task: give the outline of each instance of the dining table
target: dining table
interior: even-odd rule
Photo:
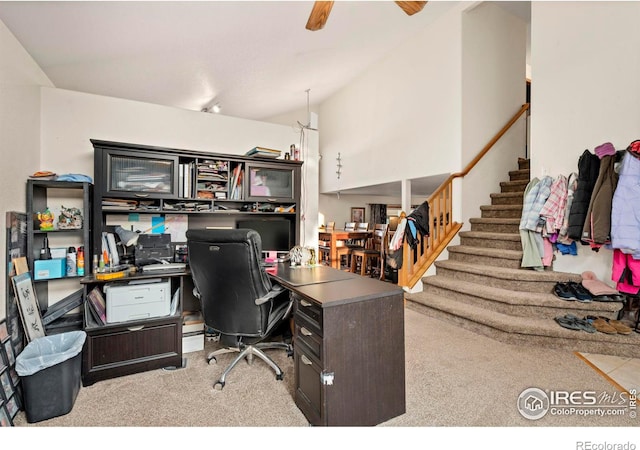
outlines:
[[[337,269],[340,269],[340,259],[338,249],[345,246],[348,240],[365,240],[371,237],[373,232],[369,230],[353,230],[335,229],[331,230],[325,229],[319,229],[319,241],[327,242],[330,249],[329,253],[330,255],[330,266]]]

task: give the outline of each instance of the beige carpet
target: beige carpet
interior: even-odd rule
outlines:
[[[572,352],[507,345],[406,309],[406,366],[407,412],[377,427],[638,427],[639,420],[628,417],[587,417],[574,415],[554,416],[548,414],[536,422],[521,416],[516,407],[518,397],[525,388],[537,387],[543,390],[587,390],[612,393],[616,388]],[[259,360],[252,365],[240,364],[231,374],[223,391],[217,391],[211,386],[232,356],[222,357],[219,364],[208,366],[204,361],[204,351],[187,354],[187,368],[173,371],[157,370],[104,381],[81,389],[72,411],[67,415],[35,424],[27,424],[23,411],[18,415],[15,425],[29,427],[87,427],[91,426],[124,427],[307,427],[308,423],[293,401],[293,363],[282,352],[276,360],[286,373],[284,381],[277,381],[271,371]],[[207,343],[208,351],[214,343]]]

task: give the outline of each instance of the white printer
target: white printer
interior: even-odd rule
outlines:
[[[165,279],[155,279],[151,280],[135,280],[125,284],[116,283],[105,286],[106,296],[106,315],[107,323],[119,322],[152,318],[166,316],[170,314],[171,293],[170,292],[170,282]]]

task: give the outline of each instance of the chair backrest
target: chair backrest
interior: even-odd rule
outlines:
[[[375,224],[374,230],[372,238],[372,248],[382,251],[384,250],[385,237],[386,238],[388,226],[387,224]]]
[[[270,302],[256,306],[255,300],[265,295],[271,290],[272,284],[261,263],[261,237],[256,231],[248,229],[194,229],[186,231],[190,269],[195,287],[199,293],[202,312],[206,325],[226,336],[265,337],[269,331],[268,327]]]
[[[356,231],[367,231],[369,227],[369,224],[366,222],[360,222],[356,224]]]
[[[349,231],[355,231],[356,223],[354,222],[347,222],[346,224],[345,222],[344,230]]]
[[[400,217],[395,216],[389,218],[389,222],[388,227],[390,231],[394,231],[397,229],[400,219]]]

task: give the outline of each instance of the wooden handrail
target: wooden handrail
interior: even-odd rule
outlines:
[[[485,146],[467,166],[462,171],[451,175],[451,177],[455,178],[462,177],[466,176],[470,171],[494,145],[510,128],[520,117],[523,114],[529,109],[530,105],[529,103],[525,103],[515,115],[505,125]]]
[[[398,285],[405,287],[413,287],[461,229],[462,224],[452,220],[452,205],[453,179],[466,176],[494,145],[529,108],[529,103],[525,103],[520,109],[486,145],[462,171],[450,175],[428,198],[430,221],[430,235],[423,240],[414,252],[405,241],[403,245],[403,265],[398,271]]]

